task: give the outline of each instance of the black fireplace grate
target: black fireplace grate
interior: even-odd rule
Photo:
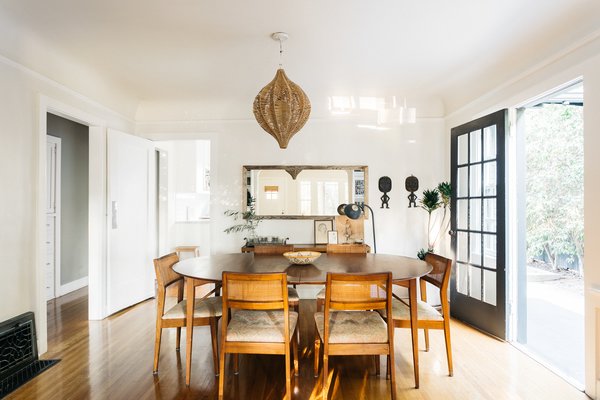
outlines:
[[[4,322],[0,323],[0,398],[5,396],[34,377],[58,362],[60,360],[38,360],[38,356],[36,342],[36,333],[33,313],[29,312]]]

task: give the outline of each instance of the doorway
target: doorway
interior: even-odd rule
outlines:
[[[46,122],[48,151],[47,161],[46,242],[47,246],[46,259],[46,280],[48,300],[64,295],[87,286],[88,282],[88,245],[89,163],[89,127],[56,115],[48,113]]]
[[[88,305],[89,247],[89,127],[84,125],[51,113],[46,113],[46,145],[47,149],[46,170],[46,224],[45,239],[46,249],[44,262],[47,306],[47,334],[51,345],[57,344],[57,338],[64,336],[62,320],[63,313],[75,304],[82,304],[86,310]],[[87,309],[85,314],[77,314],[77,318],[81,318],[80,322],[88,321]]]
[[[210,185],[211,171],[211,140],[178,140],[154,141],[157,151],[157,175],[158,197],[157,201],[158,221],[159,254],[163,255],[172,251],[177,247],[196,247],[199,254],[204,255],[211,254],[211,222],[210,217],[211,195]],[[186,253],[183,257],[191,255]]]
[[[584,263],[583,234],[584,221],[583,216],[583,82],[579,80],[564,86],[516,110],[516,207],[520,223],[515,231],[517,253],[515,263],[517,277],[514,281],[517,309],[513,317],[514,330],[513,343],[530,355],[582,390],[585,376],[584,345],[584,288],[583,283]]]

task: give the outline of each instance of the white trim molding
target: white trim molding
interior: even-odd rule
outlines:
[[[70,293],[74,291],[85,287],[88,286],[88,277],[84,277],[79,279],[65,284],[61,284],[57,294],[58,296],[62,296],[66,294]]]

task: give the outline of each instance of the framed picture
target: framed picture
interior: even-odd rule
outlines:
[[[328,244],[328,232],[333,230],[333,221],[329,219],[327,220],[314,220],[314,239],[315,244]]]
[[[338,244],[338,235],[337,231],[333,230],[329,231],[328,232],[328,244]]]

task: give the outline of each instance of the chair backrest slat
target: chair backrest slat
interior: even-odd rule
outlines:
[[[430,273],[425,276],[420,278],[438,287],[442,292],[446,291],[448,286],[450,277],[452,264],[452,260],[433,253],[428,253],[425,257],[425,261],[432,265],[433,269]]]
[[[327,253],[334,254],[368,254],[368,249],[367,245],[363,244],[327,244]]]
[[[179,262],[179,257],[175,252],[171,253],[156,259],[154,259],[154,263],[158,286],[164,288],[177,281],[182,279],[183,277],[172,269],[175,263]]]
[[[342,274],[328,273],[327,278],[326,303],[326,307],[331,309],[350,310],[364,310],[381,309],[386,308],[388,294],[388,286],[391,285],[391,273],[363,274]]]
[[[223,297],[230,308],[265,309],[284,309],[287,298],[287,277],[285,273],[253,274],[248,274],[228,272],[223,272]]]

